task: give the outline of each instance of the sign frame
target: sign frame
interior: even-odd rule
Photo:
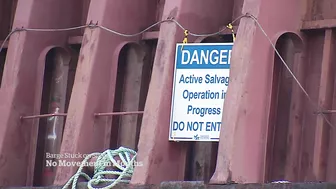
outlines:
[[[171,96],[170,118],[169,125],[169,141],[176,141],[174,142],[182,141],[186,141],[193,142],[202,141],[217,142],[219,141],[220,131],[222,129],[219,129],[218,134],[218,138],[202,139],[196,139],[192,137],[178,137],[172,136],[173,134],[173,124],[174,114],[175,98],[176,94],[175,93],[177,77],[176,75],[178,70],[177,66],[178,60],[178,53],[182,53],[183,48],[186,46],[231,46],[231,53],[233,48],[234,43],[232,42],[228,42],[226,43],[188,43],[186,44],[182,43],[178,43],[176,44],[175,55],[174,67],[173,82],[173,86]],[[230,57],[226,58],[229,63],[229,68],[224,68],[221,70],[228,70],[229,73],[230,71],[231,63]],[[220,106],[221,110],[220,117],[224,116],[223,115],[223,110],[224,100],[223,98],[223,103],[221,107]],[[227,76],[230,77],[230,76],[231,75]]]

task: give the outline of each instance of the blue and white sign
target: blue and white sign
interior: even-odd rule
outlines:
[[[223,105],[229,82],[229,74],[231,53],[233,45],[232,43],[193,43],[189,44],[177,44],[176,49],[175,66],[171,113],[169,140],[174,141],[219,141],[220,130],[222,119]]]

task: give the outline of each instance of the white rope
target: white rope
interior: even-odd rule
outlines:
[[[134,171],[134,165],[136,158],[137,153],[133,150],[121,147],[115,150],[107,150],[102,153],[93,153],[89,155],[82,161],[81,165],[75,175],[72,176],[62,189],[67,189],[71,186],[72,189],[76,189],[79,177],[84,177],[88,182],[87,188],[92,189],[110,189],[119,183],[129,183]],[[89,166],[89,160],[94,157],[98,157],[94,165],[94,175],[92,178],[87,174],[83,172],[84,167]],[[104,170],[109,167],[114,167],[119,169],[119,171],[114,171]],[[122,162],[117,162],[114,157],[118,157]],[[107,186],[101,187],[97,187],[102,183]],[[112,178],[107,177],[112,176],[114,177]],[[117,175],[117,179],[114,178]]]

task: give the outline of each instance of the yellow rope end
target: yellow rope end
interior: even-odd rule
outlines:
[[[236,39],[235,34],[233,28],[233,26],[230,22],[227,26],[227,28],[231,30],[233,39],[233,41],[234,43]]]
[[[183,39],[183,43],[186,44],[188,41],[186,37]]]
[[[227,28],[230,28],[228,29],[233,30],[233,27],[231,23],[230,22],[227,26]]]
[[[189,33],[189,31],[188,30],[184,30],[184,34],[186,38],[187,37]]]
[[[188,39],[187,38],[189,33],[188,30],[184,30],[184,36],[185,36],[183,40],[183,43],[187,43],[188,41]]]
[[[183,44],[189,43],[188,42],[188,37],[187,39],[189,32],[188,30],[184,30],[184,36],[185,36],[183,40]],[[181,50],[183,50],[183,46],[182,44]]]

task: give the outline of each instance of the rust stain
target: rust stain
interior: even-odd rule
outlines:
[[[156,58],[153,68],[157,68],[159,71],[159,73],[163,73],[164,69],[164,66],[166,62],[161,60],[164,60],[162,59],[163,53],[164,53],[166,48],[165,42],[164,40],[160,40],[158,44],[157,49],[158,55],[157,53]]]
[[[82,46],[84,46],[89,42],[88,37],[87,35],[89,34],[84,34],[82,41]]]
[[[171,18],[176,18],[178,13],[178,7],[175,7],[175,8],[171,10],[169,14],[168,19]]]
[[[4,156],[6,155],[0,154],[0,170],[3,168],[7,161],[6,157]]]
[[[163,161],[163,157],[161,155],[157,156],[154,160],[154,164],[159,164]]]
[[[79,62],[83,62],[85,58],[84,54],[81,54],[79,57]]]

